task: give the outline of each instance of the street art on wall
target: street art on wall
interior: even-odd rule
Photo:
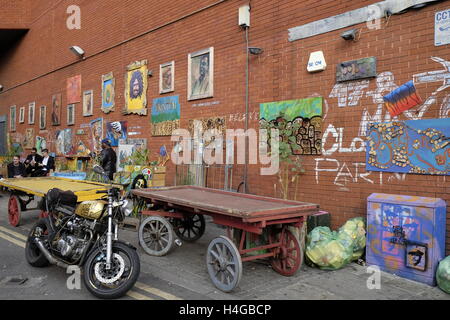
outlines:
[[[369,126],[367,136],[366,169],[369,171],[380,171],[404,173],[410,173],[444,175],[450,175],[450,118],[443,119],[411,120],[379,123],[374,123]]]
[[[115,103],[115,79],[112,72],[109,73],[104,75],[102,75],[102,99],[101,108],[104,113],[108,113],[112,111],[114,111]]]
[[[67,107],[67,125],[74,125],[75,123],[75,104],[69,104]]]
[[[130,157],[134,151],[142,151],[147,149],[147,139],[143,138],[135,138],[133,139],[120,139],[119,142],[117,154],[118,155],[117,168],[117,172],[123,171],[126,165],[131,165]]]
[[[226,135],[226,123],[224,117],[213,117],[211,118],[205,118],[195,119],[189,120],[188,126],[188,130],[193,138],[196,136],[196,132],[199,135],[203,134],[207,130],[217,130],[217,133],[222,135],[224,138]],[[209,144],[216,139],[213,136],[203,141],[206,148]]]
[[[46,128],[46,106],[42,106],[40,107],[39,122],[39,128],[42,130]]]
[[[147,115],[147,100],[146,96],[147,88],[147,60],[143,60],[141,61],[137,61],[127,66],[127,71],[125,75],[125,107],[123,111],[124,114],[132,114]]]
[[[35,120],[35,102],[31,102],[33,103],[29,103],[28,114],[28,124],[34,124]]]
[[[10,131],[16,131],[16,106],[11,106],[10,109]]]
[[[312,98],[265,103],[260,104],[260,124],[263,128],[267,122],[271,122],[277,126],[282,121],[286,121],[289,123],[298,123],[299,129],[292,133],[289,143],[296,146],[292,148],[292,153],[296,155],[319,155],[322,151],[322,97],[314,97]]]
[[[36,136],[36,142],[35,146],[38,154],[42,154],[42,150],[47,148],[47,142],[45,138],[46,137]]]
[[[90,129],[92,145],[92,150],[95,152],[99,152],[102,150],[101,146],[101,142],[103,138],[104,134],[103,133],[103,118],[99,118],[92,120],[90,123]]]
[[[26,128],[23,143],[23,148],[28,149],[30,149],[34,147],[35,135],[34,128]]]
[[[396,89],[392,92],[382,98],[384,99],[385,105],[389,112],[392,117],[395,117],[403,112],[423,103],[422,99],[418,95],[415,87],[413,81],[410,81]]]
[[[61,114],[62,96],[59,92],[58,94],[54,94],[52,97],[52,109],[51,116],[52,124],[53,126],[57,126],[60,125]]]
[[[20,108],[19,111],[19,123],[24,123],[25,121],[25,108],[24,106]]]
[[[159,81],[160,87],[160,93],[165,93],[174,91],[174,61],[171,61],[171,62],[163,64],[160,65],[160,77]]]
[[[169,96],[171,97],[166,97],[154,99],[151,112],[152,136],[167,136],[172,134],[172,131],[178,129],[180,124],[180,111],[179,96]]]
[[[205,98],[213,96],[213,80],[214,70],[213,66],[214,56],[214,47],[208,48],[188,55],[188,100],[192,100]]]
[[[93,90],[88,90],[83,92],[83,116],[91,116],[93,113]]]
[[[59,130],[56,133],[56,154],[61,155],[66,155],[71,154],[73,150],[72,137],[72,129],[68,128],[69,129]]]
[[[116,147],[117,147],[119,143],[119,139],[126,139],[127,137],[127,121],[116,121],[112,122],[107,122],[106,125],[106,138],[108,138],[111,142],[111,146]]]
[[[67,104],[78,103],[80,102],[81,96],[81,75],[78,75],[67,79],[67,85],[66,89],[67,97]]]
[[[369,57],[367,58],[339,63],[336,70],[336,81],[339,82],[368,78],[376,77],[376,57]]]

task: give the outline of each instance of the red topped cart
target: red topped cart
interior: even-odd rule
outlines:
[[[234,289],[239,283],[242,273],[242,262],[265,258],[270,258],[273,269],[280,274],[287,276],[293,275],[299,269],[303,257],[303,253],[298,240],[288,227],[301,227],[307,216],[318,212],[320,206],[316,204],[231,192],[195,186],[179,186],[154,189],[136,189],[131,192],[147,203],[153,204],[152,210],[146,210],[141,213],[148,216],[141,224],[139,230],[139,241],[144,250],[150,255],[161,256],[167,254],[173,246],[175,239],[175,234],[184,241],[194,241],[199,239],[205,231],[205,222],[204,215],[211,216],[214,223],[227,227],[227,236],[223,236],[213,239],[208,246],[206,258],[207,268],[212,281],[222,291],[228,292]],[[254,242],[245,240],[249,235],[252,239],[257,235],[259,244],[253,247]]]

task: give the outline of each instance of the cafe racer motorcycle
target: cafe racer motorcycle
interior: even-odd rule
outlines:
[[[105,200],[85,201],[77,204],[77,196],[71,191],[63,191],[55,188],[50,190],[42,202],[49,215],[45,218],[39,220],[30,231],[26,244],[25,253],[27,262],[34,267],[44,267],[50,264],[54,264],[64,268],[75,266],[82,268],[84,284],[93,295],[105,299],[114,299],[125,295],[128,290],[133,287],[140,273],[140,260],[135,248],[131,245],[118,239],[118,225],[132,210],[131,202],[120,197],[119,189],[111,186],[106,190],[95,191],[99,193],[105,193]],[[108,179],[101,167],[97,166],[93,170]]]

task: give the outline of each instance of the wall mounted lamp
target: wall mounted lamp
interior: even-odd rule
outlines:
[[[71,46],[70,49],[77,57],[82,58],[83,58],[85,53],[83,49],[82,49],[78,46]]]
[[[259,55],[263,53],[263,49],[262,48],[254,47],[248,47],[249,53],[255,55]]]

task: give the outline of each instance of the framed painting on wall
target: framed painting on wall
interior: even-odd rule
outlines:
[[[93,115],[93,90],[88,90],[83,92],[83,116],[89,116]]]
[[[141,61],[137,61],[127,66],[127,71],[125,75],[125,106],[123,112],[125,114],[132,114],[147,115],[147,99],[146,95],[147,89],[147,60],[143,60]]]
[[[26,128],[25,135],[23,143],[23,148],[28,149],[30,149],[34,147],[35,136],[34,132],[34,128]]]
[[[76,103],[80,102],[81,97],[81,75],[78,75],[67,79],[67,88],[66,86],[67,94],[67,103],[70,104]]]
[[[171,61],[171,62],[163,64],[160,65],[160,77],[159,81],[160,87],[160,93],[165,93],[174,91],[174,61]]]
[[[24,106],[20,108],[19,111],[19,123],[24,123],[25,121],[25,106]]]
[[[105,75],[102,75],[102,101],[101,108],[103,112],[108,113],[112,111],[114,111],[115,103],[115,79],[112,72],[109,73]]]
[[[213,76],[214,70],[213,66],[214,58],[214,48],[210,46],[210,48],[195,52],[188,55],[188,100],[192,100],[205,98],[213,96]]]
[[[16,106],[11,106],[10,109],[10,131],[16,131]]]
[[[42,106],[40,107],[39,124],[39,128],[42,130],[46,128],[46,106]]]
[[[75,121],[75,104],[69,104],[67,107],[67,125],[74,125]]]
[[[28,124],[34,124],[35,120],[35,102],[31,102],[33,103],[29,103],[28,122]]]
[[[59,92],[58,94],[54,94],[52,97],[52,111],[51,115],[52,123],[53,126],[57,126],[60,125],[61,111],[62,96]]]

